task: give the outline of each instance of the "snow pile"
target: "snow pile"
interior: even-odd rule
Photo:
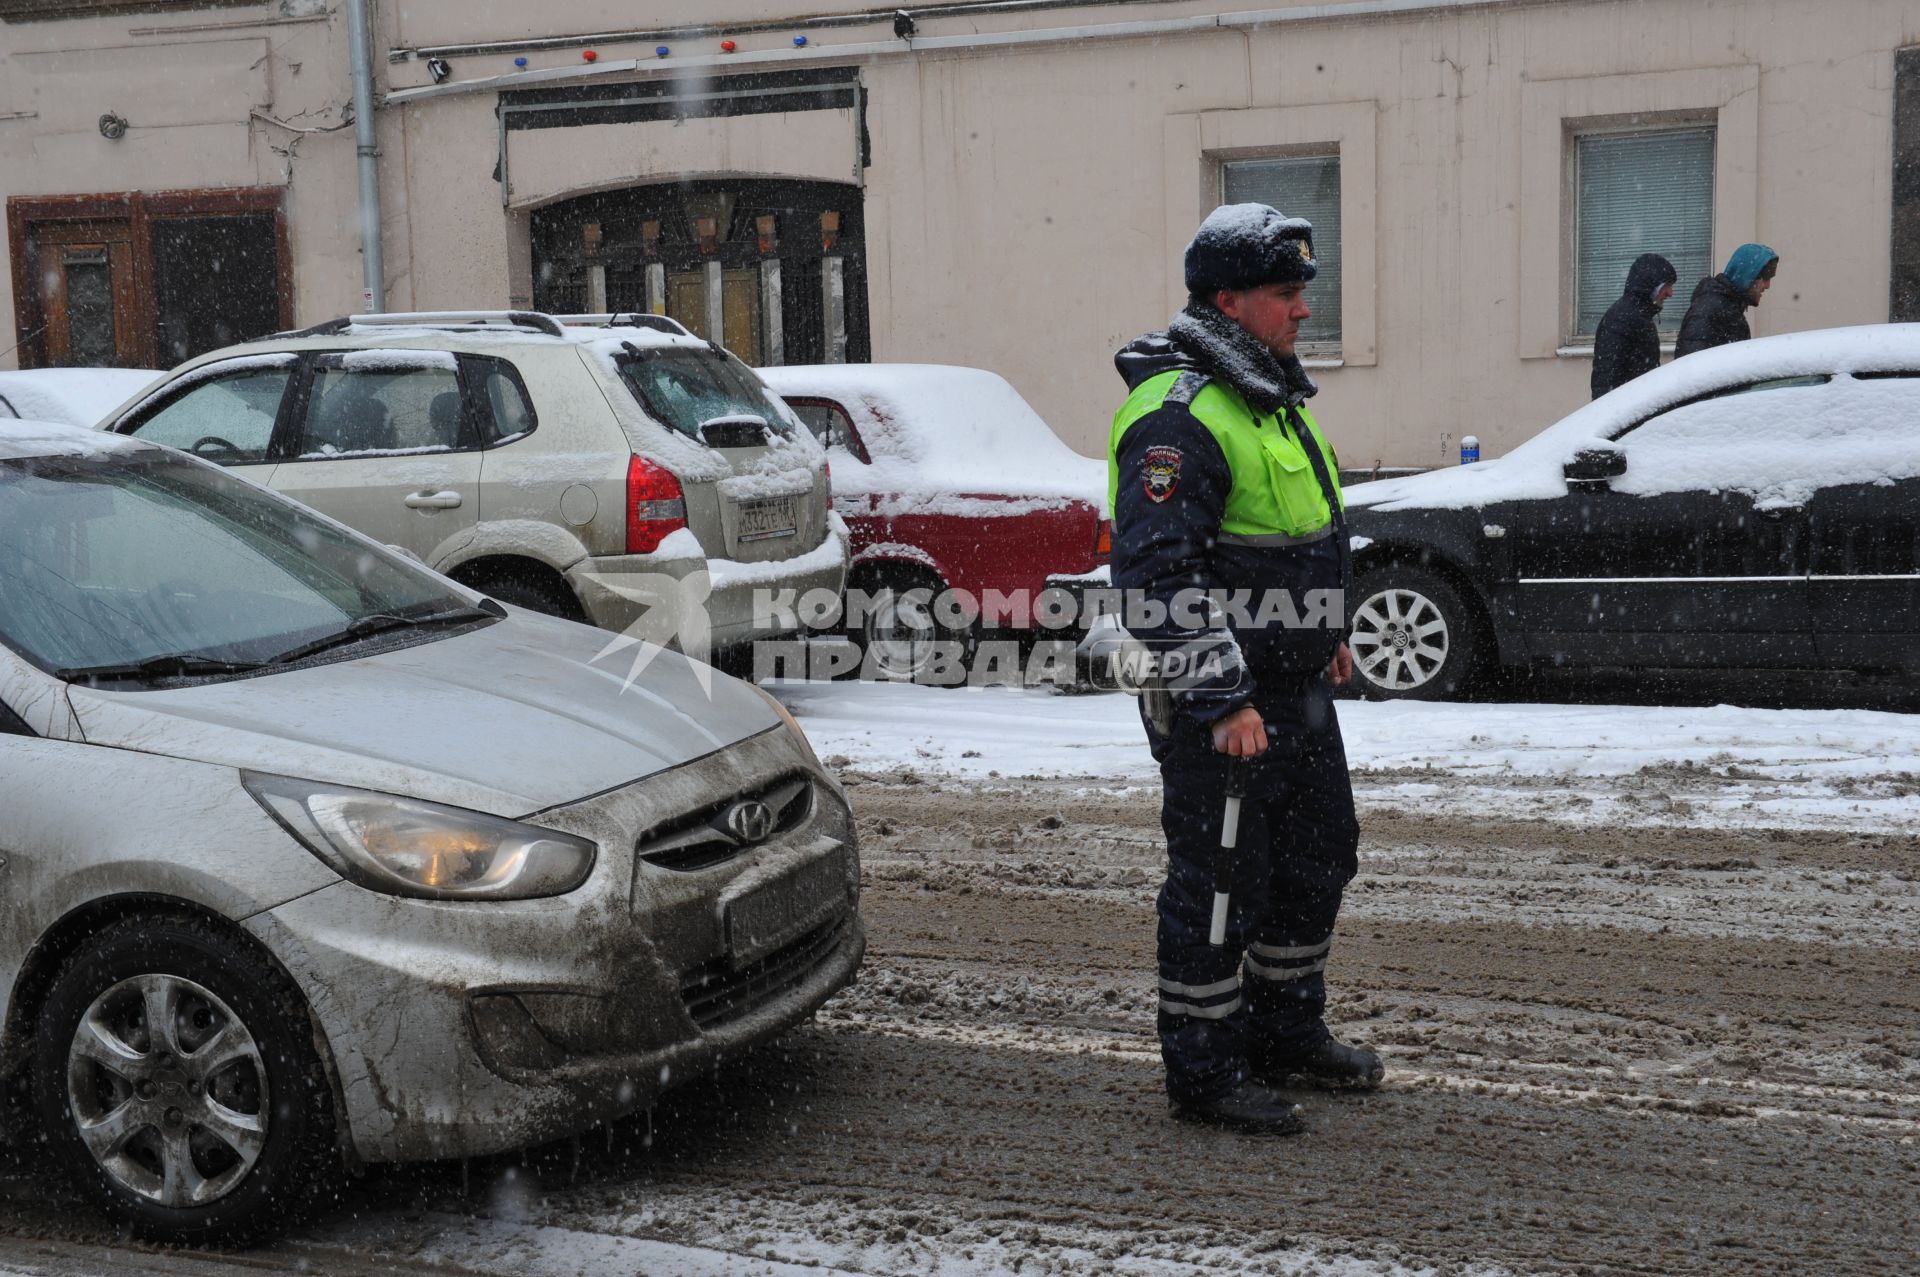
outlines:
[[[1567,491],[1562,467],[1584,448],[1626,447],[1630,474],[1613,485],[1617,491],[1668,491],[1693,486],[1678,476],[1697,476],[1709,461],[1726,461],[1725,449],[1748,445],[1738,427],[1771,418],[1789,432],[1801,406],[1820,398],[1823,430],[1838,432],[1854,396],[1874,414],[1869,434],[1883,440],[1903,392],[1911,405],[1920,382],[1902,378],[1860,382],[1847,374],[1920,370],[1920,326],[1878,325],[1790,334],[1717,347],[1672,362],[1575,411],[1499,459],[1402,478],[1353,485],[1344,491],[1348,507],[1475,509],[1495,502],[1558,497]],[[1808,491],[1806,481],[1817,476],[1822,483],[1869,482],[1873,479],[1841,478],[1824,450],[1804,437],[1798,450],[1772,445],[1741,461],[1742,488],[1768,502]],[[1713,440],[1693,447],[1676,439],[1640,463],[1635,430],[1616,445],[1610,442],[1631,426],[1690,401],[1764,381],[1832,374],[1829,385],[1763,391],[1769,403],[1789,403],[1776,397],[1806,391],[1790,411],[1765,409],[1742,393],[1693,405],[1672,415],[1702,428]],[[1861,473],[1860,456],[1846,458],[1846,473]],[[1915,447],[1910,436],[1903,455],[1912,456]]]
[[[932,505],[942,512],[976,516],[1011,514],[1075,499],[1105,508],[1106,463],[1078,454],[1061,441],[1009,383],[992,372],[955,366],[898,364],[799,366],[761,369],[764,380],[781,396],[829,398],[845,407],[872,460],[870,465],[837,448],[833,452],[835,495],[876,495],[923,513]],[[990,502],[963,502],[963,498],[997,495],[1023,499],[1020,511]]]
[[[26,419],[92,427],[101,421],[116,407],[136,395],[163,375],[158,370],[99,368],[51,368],[0,373],[0,419],[10,416]]]

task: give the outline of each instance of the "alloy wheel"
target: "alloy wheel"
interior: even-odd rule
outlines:
[[[1367,598],[1356,611],[1349,643],[1357,666],[1367,679],[1387,691],[1408,692],[1426,685],[1442,671],[1452,650],[1452,635],[1445,615],[1434,601],[1418,591],[1404,588],[1386,588]]]

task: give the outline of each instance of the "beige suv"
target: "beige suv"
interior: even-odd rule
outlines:
[[[102,428],[180,448],[301,501],[503,601],[699,652],[705,638],[719,651],[774,634],[793,608],[763,604],[787,590],[842,590],[847,567],[845,526],[831,513],[824,451],[746,364],[662,316],[560,317],[528,312],[448,312],[355,316],[200,356],[111,415]]]

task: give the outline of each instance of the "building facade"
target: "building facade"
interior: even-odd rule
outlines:
[[[1181,305],[1180,249],[1214,203],[1254,198],[1315,220],[1322,272],[1306,337],[1327,420],[1349,467],[1449,464],[1464,433],[1493,456],[1585,401],[1591,332],[1640,251],[1666,253],[1683,277],[1665,322],[1675,328],[1693,282],[1750,239],[1781,253],[1780,277],[1753,318],[1757,334],[1920,316],[1920,8],[1890,0],[1354,0],[1233,10],[1182,0],[986,0],[870,10],[812,0],[710,0],[698,7],[594,0],[372,0],[385,298],[388,308],[662,309],[756,362],[907,360],[981,365],[1005,375],[1074,446],[1097,453],[1121,389],[1110,354]],[[347,11],[341,1],[0,0],[0,190],[7,198],[10,269],[0,283],[0,365],[105,362],[161,367],[226,341],[363,308]]]

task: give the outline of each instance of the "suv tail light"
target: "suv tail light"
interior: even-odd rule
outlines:
[[[1106,519],[1100,519],[1097,524],[1095,554],[1104,558],[1111,556],[1112,548],[1112,528],[1111,521]]]
[[[630,460],[627,482],[627,553],[644,554],[654,552],[672,531],[687,527],[685,499],[680,482],[672,472],[635,454]]]

